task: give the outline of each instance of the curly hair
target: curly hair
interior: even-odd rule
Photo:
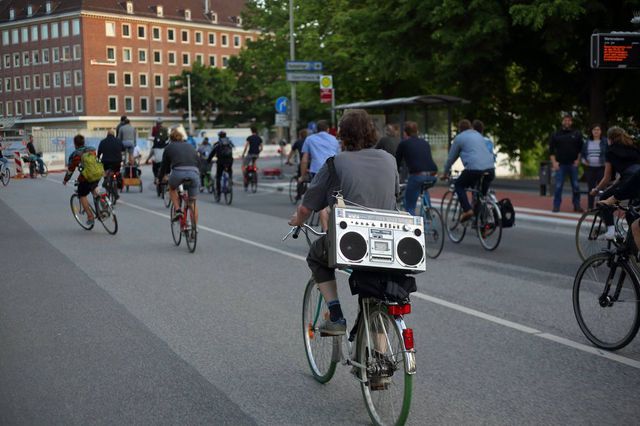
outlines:
[[[371,148],[377,144],[377,133],[373,123],[370,117],[366,111],[361,109],[355,109],[353,110],[348,110],[342,117],[340,121],[338,135],[340,140],[343,142],[345,150],[350,151],[358,151],[364,149]]]
[[[170,135],[169,136],[171,141],[181,141],[183,140],[183,136],[181,132],[177,129],[173,129],[170,133]]]
[[[633,146],[634,142],[630,135],[628,135],[626,131],[619,127],[615,126],[608,129],[607,136],[611,144],[620,144],[629,146]]]

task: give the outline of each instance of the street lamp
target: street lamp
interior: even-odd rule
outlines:
[[[296,82],[291,82],[291,111],[290,134],[290,138],[291,144],[296,139],[297,133],[297,109],[296,86]],[[290,42],[290,60],[293,61],[295,60],[295,51],[294,28],[294,17],[293,0],[289,0],[289,20]]]
[[[188,119],[189,131],[189,135],[193,135],[192,114],[191,92],[191,89],[190,74],[187,74],[187,81],[188,103]]]

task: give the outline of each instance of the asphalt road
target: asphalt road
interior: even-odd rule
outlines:
[[[252,195],[236,191],[233,206],[216,205],[209,194],[200,197],[200,233],[196,254],[172,244],[167,211],[150,189],[147,175],[144,193],[125,193],[117,209],[120,231],[112,237],[98,226],[91,232],[80,229],[70,214],[68,202],[73,188],[60,185],[61,175],[51,175],[48,180],[12,181],[7,188],[0,187],[0,236],[3,242],[0,308],[0,424],[368,424],[368,419],[357,383],[343,367],[328,385],[318,385],[310,376],[303,349],[299,324],[303,287],[309,275],[305,262],[306,244],[300,240],[281,242],[292,207],[286,194],[267,187]],[[429,263],[427,272],[418,276],[418,292],[413,297],[413,313],[406,318],[415,333],[418,365],[410,424],[637,424],[640,377],[640,338],[614,355],[592,349],[576,325],[571,304],[571,285],[579,263],[570,230],[522,223],[505,233],[499,250],[487,254],[473,237],[458,245],[447,243],[441,257]],[[341,294],[348,318],[355,318],[355,302],[341,276]]]

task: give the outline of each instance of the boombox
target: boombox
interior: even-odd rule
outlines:
[[[425,256],[423,219],[419,216],[412,216],[406,213],[382,210],[368,210],[363,208],[334,206],[330,220],[328,240],[329,246],[329,267],[348,267],[358,269],[380,268],[402,270],[406,272],[420,273],[426,271]]]

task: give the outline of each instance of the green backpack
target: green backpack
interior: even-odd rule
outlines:
[[[95,149],[86,149],[81,155],[81,174],[89,183],[98,182],[104,175],[104,168],[102,163],[97,160]]]

